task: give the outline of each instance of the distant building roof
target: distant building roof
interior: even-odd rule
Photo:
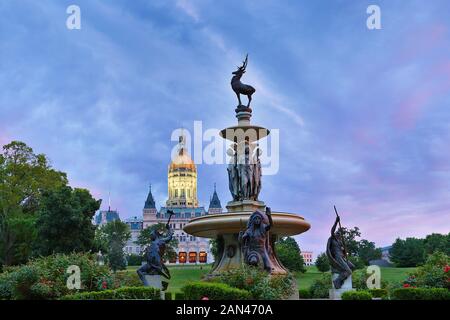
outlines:
[[[216,191],[216,186],[214,183],[214,192],[212,197],[210,201],[209,208],[222,208],[221,203]]]
[[[116,220],[120,220],[119,214],[117,211],[113,210],[106,210],[102,211],[99,211],[95,218],[95,224],[98,225],[102,225],[110,222]]]
[[[167,210],[172,210],[175,214],[172,218],[192,218],[201,216],[207,214],[204,207],[196,207],[192,208],[188,207],[161,207],[161,209],[157,214],[157,218],[169,218],[169,213],[168,215]],[[184,217],[183,216],[184,213]]]
[[[125,223],[129,225],[131,230],[142,230],[143,228],[143,219],[141,218],[136,217],[132,217],[125,220]]]
[[[155,201],[152,194],[151,187],[150,185],[149,192],[147,198],[145,202],[144,209],[152,209],[156,208],[155,205]]]

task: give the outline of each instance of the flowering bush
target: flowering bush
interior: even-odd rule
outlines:
[[[97,282],[97,290],[99,291],[111,289],[114,287],[114,283],[112,277],[110,276],[104,276],[100,278],[99,278]]]
[[[229,271],[222,273],[220,277],[217,281],[227,284],[233,287],[249,291],[254,299],[270,300],[274,300],[288,298],[294,291],[293,281],[295,281],[291,274],[285,275],[275,275],[269,276],[268,273],[257,268],[248,266],[237,269],[233,269]]]
[[[0,276],[0,299],[56,299],[72,292],[67,286],[67,280],[70,275],[67,271],[68,266],[75,265],[80,267],[81,291],[92,291],[99,290],[98,286],[101,279],[106,279],[111,276],[108,267],[98,265],[94,255],[79,253],[75,253],[69,255],[57,254],[46,257],[41,257],[30,261],[25,265],[7,268]]]
[[[429,256],[425,264],[417,269],[416,271],[410,274],[408,278],[404,281],[403,286],[405,288],[413,288],[417,287],[428,288],[445,288],[450,289],[449,257],[445,254],[441,252],[436,252]]]

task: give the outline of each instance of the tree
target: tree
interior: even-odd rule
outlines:
[[[275,248],[277,255],[281,262],[285,267],[291,271],[306,272],[304,265],[304,261],[299,247],[297,243],[294,238],[290,237],[286,237],[281,239],[276,243]]]
[[[376,248],[375,243],[364,239],[362,239],[358,244],[358,250],[357,255],[360,260],[366,265],[369,265],[369,261],[379,259],[381,259],[382,253],[380,248]]]
[[[123,249],[127,241],[131,238],[131,234],[129,226],[119,220],[115,220],[108,223],[100,228],[99,232],[103,233],[102,237],[106,239],[107,247],[107,253],[106,255],[110,266],[113,271],[121,270],[125,269],[127,264]]]
[[[315,262],[315,265],[320,272],[326,272],[330,270],[330,264],[327,255],[324,253],[322,253],[318,255]]]
[[[37,245],[38,253],[42,255],[48,255],[54,253],[61,253],[84,252],[94,250],[95,226],[91,223],[95,213],[99,208],[101,201],[95,200],[91,195],[88,190],[82,189],[73,189],[67,185],[54,190],[45,192],[42,197],[41,204],[36,222],[37,236]]]
[[[22,142],[15,141],[3,146],[3,152],[0,156],[0,265],[12,265],[26,262],[32,253],[32,244],[35,243],[36,235],[34,228],[42,195],[46,191],[53,190],[67,184],[66,174],[52,169],[46,156],[42,154],[34,154],[32,149]]]
[[[439,251],[446,254],[446,255],[450,255],[450,233],[446,235],[445,235],[434,233],[431,234],[426,236],[424,240],[424,244],[425,250],[427,254],[432,254],[438,251]]]
[[[162,223],[158,223],[147,227],[141,231],[137,241],[135,243],[143,247],[149,246],[151,243],[151,233],[156,230],[161,233],[167,232],[166,224]],[[178,246],[178,241],[174,236],[171,241],[166,244],[166,248],[164,256],[162,258],[166,261],[170,261],[176,259],[176,250]]]
[[[348,255],[352,256],[356,256],[358,253],[359,242],[356,238],[361,236],[361,234],[358,227],[354,227],[353,229],[348,229],[344,227],[341,230],[344,240],[346,248]]]
[[[358,227],[351,228],[353,229],[342,228],[342,232],[344,239],[345,245],[348,255],[349,260],[353,262],[356,268],[361,268],[365,265],[369,265],[369,261],[381,258],[381,249],[375,247],[375,243],[369,241],[365,239],[358,240],[356,239],[361,237],[361,233]]]
[[[415,267],[421,265],[425,262],[425,253],[424,242],[422,239],[412,238],[407,238],[404,240],[398,238],[394,243],[389,251],[391,261],[398,267]]]

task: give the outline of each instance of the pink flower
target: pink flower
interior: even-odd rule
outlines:
[[[203,300],[208,300],[210,299],[206,296],[204,296],[200,299]]]
[[[104,281],[102,283],[102,289],[107,289],[107,283],[108,282]]]
[[[450,271],[450,266],[448,265],[446,265],[444,269],[444,272],[447,273]]]
[[[403,284],[404,289],[405,288],[407,288],[411,287],[411,285],[407,283]]]

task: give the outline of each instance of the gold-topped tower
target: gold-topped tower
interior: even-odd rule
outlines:
[[[179,148],[177,154],[168,166],[168,199],[166,203],[167,207],[198,207],[197,190],[197,171],[196,166],[186,149],[184,135],[179,136]]]

